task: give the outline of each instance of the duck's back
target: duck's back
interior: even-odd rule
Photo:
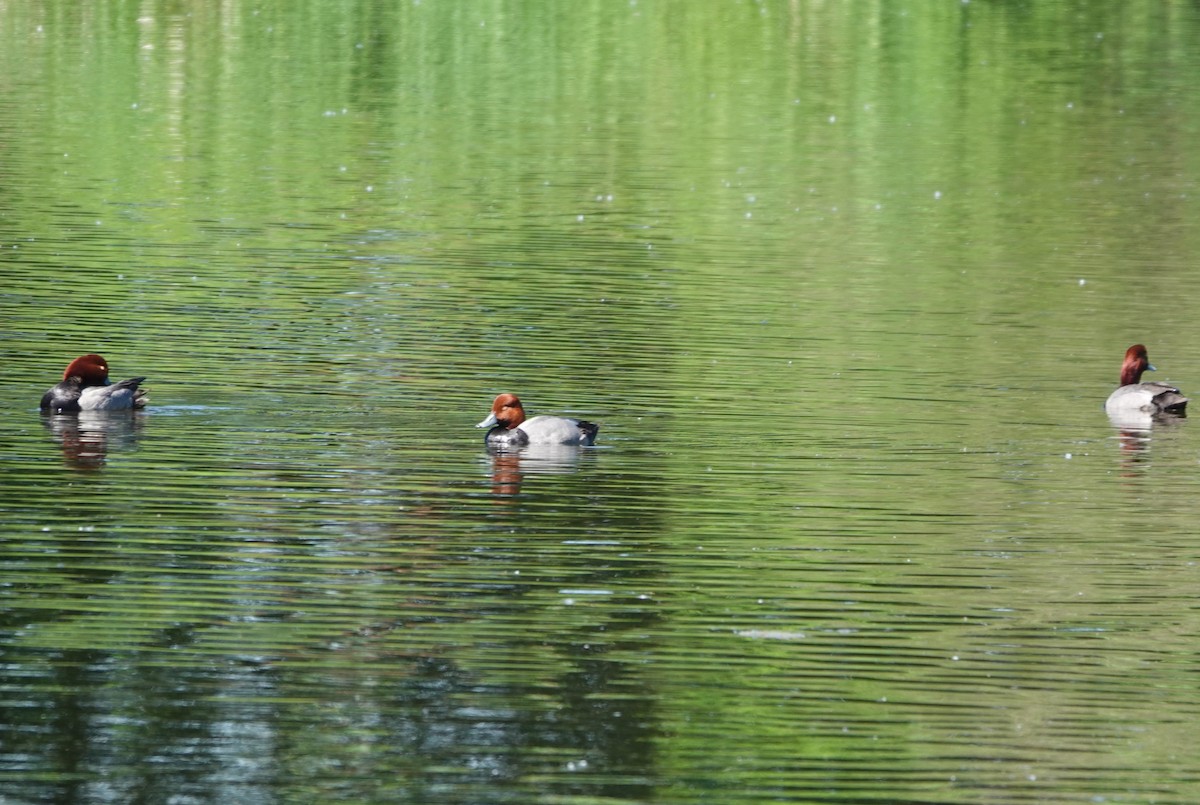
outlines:
[[[1140,411],[1150,413],[1167,413],[1184,415],[1188,399],[1181,394],[1178,388],[1162,382],[1147,382],[1121,386],[1110,395],[1105,406],[1107,412],[1111,414],[1132,411]]]
[[[519,428],[526,433],[530,444],[561,444],[592,445],[599,427],[592,423],[562,417],[539,415],[523,421]]]

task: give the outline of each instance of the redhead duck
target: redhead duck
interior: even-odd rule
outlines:
[[[475,427],[482,428],[491,428],[484,439],[487,444],[494,447],[523,447],[534,444],[593,445],[599,427],[592,423],[568,418],[541,415],[527,419],[520,400],[515,394],[503,393],[495,398],[490,415]]]
[[[69,364],[64,372],[62,381],[51,388],[42,397],[40,407],[42,411],[54,414],[71,413],[82,411],[100,411],[127,410],[144,407],[146,403],[145,391],[138,387],[145,377],[138,377],[111,384],[108,375],[108,364],[102,356],[95,354],[88,354],[75,359]]]
[[[1120,385],[1107,399],[1105,409],[1111,415],[1134,412],[1149,414],[1161,414],[1185,415],[1188,398],[1182,396],[1178,388],[1159,382],[1140,382],[1143,371],[1155,371],[1155,367],[1149,363],[1146,347],[1136,343],[1127,350],[1120,374]]]

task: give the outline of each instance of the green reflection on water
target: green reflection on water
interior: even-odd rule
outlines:
[[[4,643],[11,733],[0,775],[28,800],[130,801],[231,792],[238,801],[997,801],[1109,797],[1195,801],[1183,714],[1192,711],[1193,442],[1186,425],[1116,445],[1098,409],[1126,345],[1144,340],[1168,377],[1200,364],[1191,345],[1197,116],[1196,11],[1189,3],[973,3],[928,6],[802,3],[435,3],[11,4],[0,8],[1,135],[0,302],[12,415],[0,424]],[[499,390],[519,391],[533,410],[599,419],[602,447],[562,463],[484,455],[473,425]],[[100,349],[121,375],[148,374],[154,408],[127,423],[40,422],[33,402],[73,355]]]

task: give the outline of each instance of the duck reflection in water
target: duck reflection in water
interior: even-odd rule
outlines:
[[[484,439],[492,458],[493,492],[500,495],[516,495],[527,474],[567,474],[573,472],[586,452],[583,448],[593,445],[599,428],[596,424],[571,418],[543,415],[527,418],[519,397],[510,393],[502,393],[495,397],[490,414],[475,427],[490,429]]]
[[[1165,416],[1152,417],[1148,417],[1144,423],[1120,422],[1112,421],[1117,433],[1116,437],[1120,452],[1120,467],[1123,475],[1132,476],[1140,473],[1151,466],[1151,445],[1156,438],[1162,446],[1168,446],[1176,428],[1182,426],[1187,420],[1181,417]]]
[[[1146,346],[1136,343],[1127,349],[1121,369],[1118,388],[1106,399],[1105,410],[1111,424],[1118,430],[1118,440],[1126,470],[1148,460],[1153,428],[1172,428],[1184,420],[1188,401],[1175,386],[1161,382],[1141,382],[1143,372],[1157,370],[1149,361]]]
[[[567,475],[576,472],[581,463],[594,453],[572,445],[541,444],[528,446],[520,449],[503,449],[489,448],[493,495],[516,496],[527,476],[544,475]]]
[[[144,423],[144,415],[129,411],[85,411],[74,414],[46,414],[42,416],[43,424],[59,444],[66,464],[76,469],[86,471],[99,470],[106,462],[109,451],[127,451],[135,448]]]

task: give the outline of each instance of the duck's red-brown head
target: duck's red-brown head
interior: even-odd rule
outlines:
[[[1121,386],[1138,384],[1144,371],[1155,371],[1155,367],[1149,362],[1147,350],[1143,344],[1135,344],[1127,350],[1121,370],[1120,379]]]
[[[68,365],[63,375],[63,380],[68,380],[73,377],[79,377],[83,387],[91,386],[104,385],[108,383],[109,368],[107,363],[103,357],[97,354],[88,354],[77,358]]]
[[[491,414],[482,422],[476,426],[481,428],[498,425],[506,429],[512,429],[518,427],[526,418],[521,402],[516,395],[509,393],[502,393],[494,399]]]

